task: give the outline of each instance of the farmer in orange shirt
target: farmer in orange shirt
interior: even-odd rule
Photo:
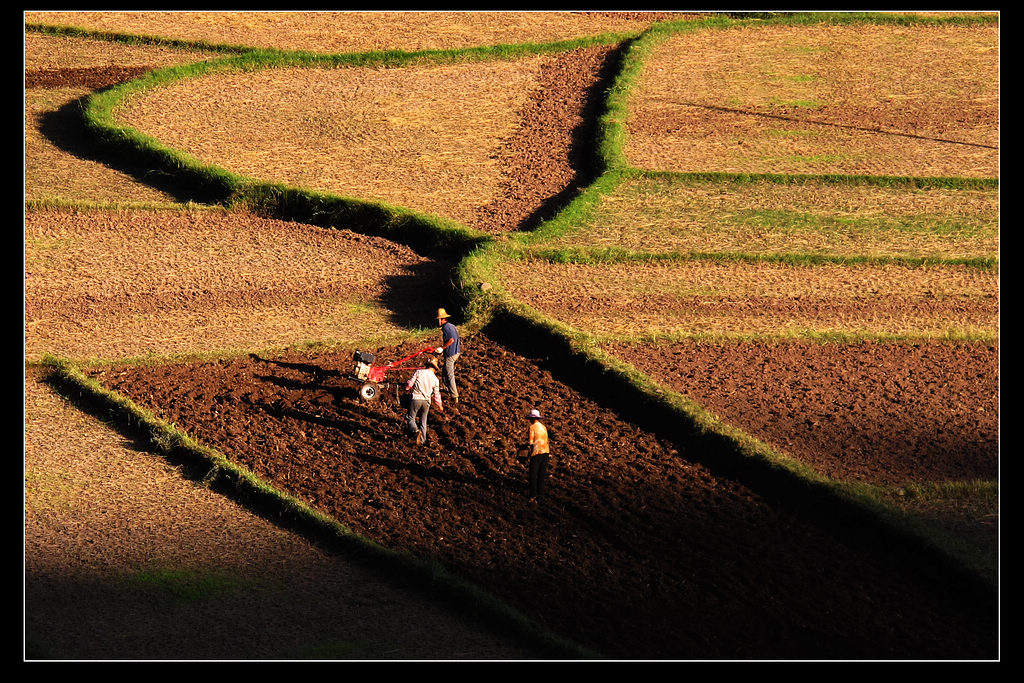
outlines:
[[[527,415],[530,422],[529,433],[529,469],[530,501],[535,502],[537,498],[543,494],[545,489],[548,463],[550,450],[549,449],[548,433],[544,424],[540,421],[541,415],[539,409],[534,409]]]

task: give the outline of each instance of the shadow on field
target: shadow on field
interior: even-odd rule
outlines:
[[[396,325],[411,329],[436,326],[435,314],[438,308],[445,308],[458,318],[461,296],[457,294],[453,264],[447,261],[439,260],[422,262],[402,268],[402,272],[385,278],[384,285],[379,301],[389,313],[389,321]]]
[[[466,389],[457,411],[431,414],[432,442],[420,448],[404,433],[400,415],[380,404],[329,396],[322,379],[349,366],[349,354],[290,355],[270,364],[247,357],[189,366],[127,367],[105,375],[114,390],[159,406],[200,440],[231,453],[231,460],[383,547],[398,549],[480,587],[548,629],[605,656],[617,658],[985,658],[995,652],[993,596],[910,543],[784,473],[769,473],[729,457],[730,444],[711,435],[702,435],[584,359],[574,359],[569,348],[521,319],[501,320],[470,339],[459,369]],[[526,494],[526,472],[515,459],[515,442],[525,434],[525,410],[540,403],[556,447],[547,494],[534,505]],[[302,521],[281,514],[281,500],[225,477],[213,487],[268,513],[278,523],[302,529]],[[429,590],[445,589],[420,567],[409,574]],[[336,538],[346,556],[373,548]],[[310,524],[304,532],[326,542],[329,536]],[[483,336],[506,329],[505,344]],[[387,357],[398,349],[373,348]],[[653,431],[634,425],[640,417]]]
[[[146,163],[147,155],[114,148],[93,138],[84,121],[83,115],[88,95],[68,103],[56,110],[40,115],[39,132],[60,149],[83,160],[101,164],[130,176],[139,182],[166,193],[176,201],[208,204],[219,203],[229,196],[223,188],[186,174],[179,175],[160,170],[158,162]]]

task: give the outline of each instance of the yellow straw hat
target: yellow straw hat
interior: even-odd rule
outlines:
[[[447,319],[450,317],[449,315],[444,308],[439,308],[437,312],[437,319]]]

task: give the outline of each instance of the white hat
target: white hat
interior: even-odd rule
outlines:
[[[532,409],[528,415],[528,417],[532,419],[534,418],[538,419],[542,416],[541,415],[540,411],[537,409]]]

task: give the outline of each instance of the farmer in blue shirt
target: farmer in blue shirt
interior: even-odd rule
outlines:
[[[436,349],[436,353],[443,354],[443,375],[444,383],[450,394],[453,403],[458,403],[459,397],[455,376],[455,365],[461,352],[460,337],[456,327],[449,320],[449,315],[443,307],[437,310],[437,319],[442,332],[442,345]]]

